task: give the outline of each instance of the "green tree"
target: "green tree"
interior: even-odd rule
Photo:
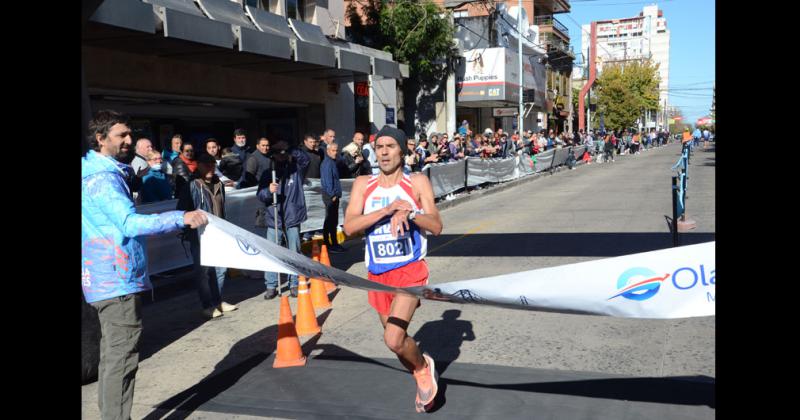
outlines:
[[[635,125],[637,119],[644,115],[644,110],[659,111],[659,85],[658,65],[653,65],[648,59],[642,62],[634,61],[624,66],[615,64],[605,67],[597,79],[595,92],[598,99],[598,111],[603,113],[606,127],[613,129],[623,129]],[[599,127],[599,114],[596,119],[593,117],[595,127]]]
[[[600,113],[603,114],[605,126],[610,129],[623,129],[632,126],[640,114],[639,101],[628,85],[623,75],[622,67],[618,65],[613,65],[605,68],[597,79],[595,93],[597,97],[597,113],[592,118],[594,128],[599,128]]]
[[[346,12],[351,25],[348,29],[348,37],[351,41],[391,53],[396,61],[409,64],[410,78],[417,79],[425,84],[441,82],[453,68],[444,64],[453,62],[458,55],[458,50],[454,47],[453,38],[455,29],[442,8],[429,0],[407,0],[391,1],[369,0],[357,0],[350,3]],[[357,6],[361,6],[362,18]]]
[[[637,102],[642,110],[651,110],[655,111],[659,110],[659,92],[658,87],[660,80],[658,73],[658,64],[653,65],[648,59],[642,62],[635,61],[625,66],[623,72],[623,76],[627,85],[635,97]]]
[[[349,25],[346,30],[346,35],[350,41],[359,44],[382,50],[385,45],[379,26],[382,0],[353,0],[349,2],[345,12]]]
[[[455,27],[450,23],[448,13],[430,0],[353,0],[348,7],[346,13],[350,23],[347,33],[348,40],[373,48],[389,52],[397,62],[409,64],[409,78],[398,82],[400,94],[398,98],[398,121],[404,121],[406,132],[411,133],[412,125],[406,123],[408,113],[412,121],[422,112],[423,106],[419,101],[422,94],[430,94],[438,90],[443,84],[449,73],[454,72],[455,63],[459,53],[453,42]],[[425,105],[424,112],[431,112],[430,106]]]

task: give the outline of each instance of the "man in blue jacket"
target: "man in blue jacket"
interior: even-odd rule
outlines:
[[[272,180],[272,171],[264,171],[260,180],[256,196],[267,206],[265,220],[267,227],[267,240],[280,243],[285,238],[289,249],[300,253],[300,224],[307,219],[307,213],[303,187],[305,170],[309,163],[309,159],[306,153],[294,148],[290,150],[288,144],[284,139],[272,146],[271,157],[275,166],[276,180]],[[265,299],[272,299],[277,295],[278,279],[278,273],[266,271],[264,276],[266,288]],[[296,275],[289,275],[291,297],[297,297],[298,280]],[[273,204],[273,193],[277,193],[278,220],[275,220]],[[276,240],[276,226],[278,231],[278,236],[281,240]]]
[[[114,111],[104,110],[98,112],[89,123],[89,150],[82,160],[82,287],[85,300],[98,311],[101,330],[100,355],[98,378],[98,402],[102,419],[129,419],[132,405],[136,373],[138,366],[138,346],[141,334],[141,301],[138,293],[152,288],[146,269],[147,263],[142,236],[176,231],[187,225],[195,229],[209,222],[202,212],[171,211],[158,214],[144,215],[136,214],[129,188],[124,179],[125,166],[116,159],[124,142],[130,142],[131,131],[127,117]]]
[[[325,218],[323,228],[323,239],[325,244],[331,252],[342,252],[346,250],[338,244],[337,233],[339,201],[342,195],[342,190],[337,167],[338,146],[335,142],[327,146],[325,158],[321,166],[320,175],[322,190],[322,197],[325,208]]]

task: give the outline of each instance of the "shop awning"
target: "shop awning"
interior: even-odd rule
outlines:
[[[333,67],[337,70],[327,70],[325,74],[327,78],[365,76],[370,74],[370,57],[347,48],[333,43],[326,37],[319,26],[314,25],[290,18],[289,25],[297,36],[299,46],[305,45],[306,49],[311,45],[318,46],[333,50]]]
[[[210,19],[230,24],[238,47],[238,51],[285,59],[290,59],[292,54],[290,38],[284,35],[272,32],[265,32],[258,28],[245,13],[240,4],[227,0],[198,0],[199,6]]]
[[[296,61],[310,62],[332,68],[336,67],[336,60],[335,51],[322,33],[319,27],[289,18],[289,25],[296,37]],[[314,29],[319,31],[318,35]]]
[[[93,14],[81,38],[84,45],[223,66],[297,77],[349,81],[363,79],[370,75],[394,78],[402,78],[398,62],[375,58],[338,39],[334,43],[323,34],[319,26],[273,14],[261,9],[225,0],[114,0],[105,0]]]
[[[371,57],[373,65],[373,75],[380,76],[385,78],[389,78],[398,79],[402,78],[399,63],[394,61],[386,60],[374,57]]]
[[[113,26],[152,34],[156,34],[156,16],[154,15],[152,6],[145,4],[141,1],[123,0],[106,0],[99,6],[90,18],[91,21]]]
[[[192,0],[144,0],[153,5],[153,9],[163,24],[163,33],[165,38],[174,38],[233,50],[234,38],[229,24],[209,19],[205,17]]]

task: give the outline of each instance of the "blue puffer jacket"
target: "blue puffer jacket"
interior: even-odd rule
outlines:
[[[165,233],[183,228],[183,211],[172,211],[159,214],[147,215],[137,215],[123,176],[124,165],[111,158],[90,150],[82,160],[82,287],[86,301],[90,303],[151,289],[151,284],[146,273],[147,263],[143,240],[140,236]]]
[[[310,161],[307,154],[297,149],[291,149],[292,161],[286,164],[275,163],[276,173],[279,189],[277,193],[278,207],[278,228],[298,226],[308,219],[303,187],[304,181],[303,174]],[[265,220],[268,228],[275,228],[275,218],[272,206],[273,197],[269,190],[269,185],[271,181],[271,171],[265,171],[262,175],[257,192],[257,198],[266,205],[267,209]]]

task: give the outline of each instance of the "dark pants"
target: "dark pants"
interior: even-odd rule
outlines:
[[[98,404],[103,420],[117,419],[128,420],[130,416],[134,394],[135,378],[138,367],[139,354],[138,349],[142,329],[141,314],[141,299],[137,294],[126,295],[91,303],[98,312],[101,330],[100,355],[98,374]]]
[[[326,210],[326,214],[323,227],[323,238],[324,242],[327,246],[336,245],[338,244],[337,235],[338,220],[339,198],[336,199],[336,201],[332,201],[332,197],[324,194],[322,196]]]
[[[571,151],[567,158],[566,163],[566,164],[570,170],[571,169],[575,166],[576,162],[574,155]]]
[[[604,159],[604,161],[609,161],[614,159],[613,152],[614,148],[610,145],[605,148]]]

